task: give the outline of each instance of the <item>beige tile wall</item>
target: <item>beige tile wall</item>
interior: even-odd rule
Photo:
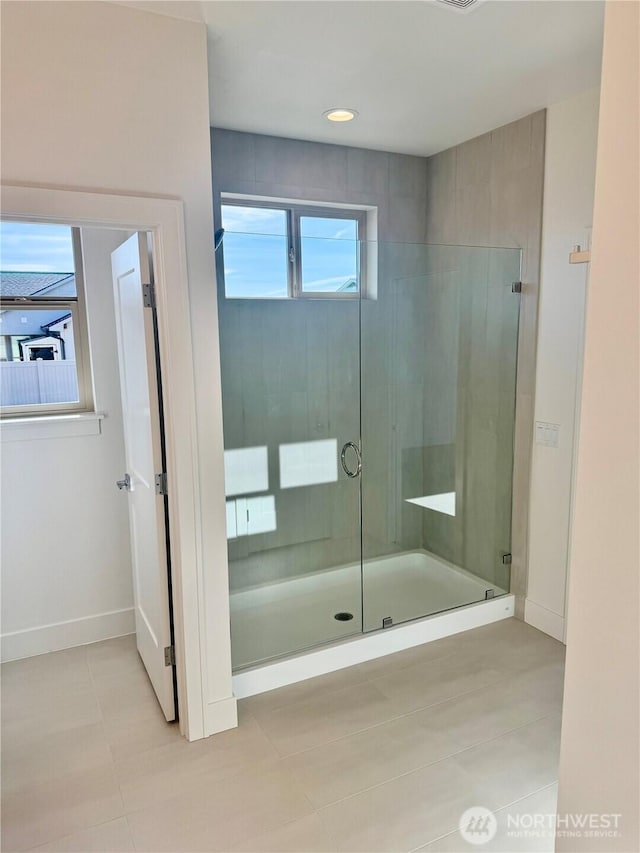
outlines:
[[[517,375],[517,387],[513,485],[511,591],[517,595],[517,615],[522,616],[527,574],[527,537],[533,402],[535,379],[535,352],[536,346],[546,111],[543,110],[427,159],[427,242],[522,248],[523,293],[521,299]]]
[[[510,551],[511,533],[513,438],[515,414],[516,367],[520,297],[512,292],[512,282],[519,278],[520,252],[514,249],[490,249],[475,247],[428,247],[433,271],[419,280],[428,302],[424,332],[424,495],[456,490],[456,512],[454,517],[433,512],[422,512],[423,547],[487,581],[487,588],[509,589],[509,568],[502,563],[502,555]]]

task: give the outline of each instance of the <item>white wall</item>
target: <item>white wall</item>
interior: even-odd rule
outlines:
[[[620,813],[619,837],[557,838],[557,851],[640,851],[639,803],[639,702],[640,430],[640,263],[637,244],[640,231],[639,37],[640,4],[608,1],[606,7],[591,266],[585,340],[585,363],[571,552],[565,691],[559,777],[559,813]]]
[[[205,731],[209,733],[235,724],[235,703],[232,698],[231,679],[220,378],[214,274],[206,25],[114,4],[81,0],[74,2],[5,2],[2,8],[2,179],[8,182],[182,198],[184,202],[187,258],[197,400],[197,463],[200,474],[199,495],[202,525],[196,532],[199,543],[198,590],[202,603],[201,658],[188,664],[202,670],[205,683]]]
[[[54,426],[47,438],[14,424],[2,429],[2,660],[9,660],[128,633],[134,630],[133,598],[126,496],[116,490],[115,483],[125,470],[124,444],[113,297],[110,269],[110,252],[127,236],[122,232],[87,229],[82,234],[88,319],[97,410],[107,415],[102,421],[93,424],[93,434],[75,435]]]
[[[529,563],[525,621],[564,641],[566,588],[577,415],[581,382],[583,337],[588,265],[569,265],[567,256],[575,244],[588,245],[592,220],[597,139],[599,89],[591,89],[572,99],[550,106],[547,111],[540,288],[534,421],[560,425],[558,447],[544,446],[534,442],[533,448],[529,530]]]

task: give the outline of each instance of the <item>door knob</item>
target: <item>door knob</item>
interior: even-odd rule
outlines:
[[[119,490],[123,490],[130,491],[131,487],[131,479],[129,474],[125,472],[124,479],[119,480],[115,482]]]

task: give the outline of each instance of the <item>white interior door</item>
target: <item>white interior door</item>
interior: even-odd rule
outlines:
[[[127,472],[126,481],[130,523],[137,647],[167,720],[175,720],[175,701],[173,667],[165,652],[171,645],[170,605],[165,516],[165,497],[157,491],[156,476],[162,473],[163,456],[156,365],[153,309],[144,306],[143,285],[150,282],[149,266],[145,234],[135,234],[112,252],[112,263]]]

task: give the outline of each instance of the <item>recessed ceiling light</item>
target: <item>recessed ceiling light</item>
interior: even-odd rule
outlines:
[[[441,0],[444,2],[455,8],[457,8],[461,10],[465,10],[473,4],[479,1],[477,0]]]
[[[356,110],[345,108],[334,108],[324,112],[322,116],[333,122],[347,122],[353,120],[358,116],[358,112]]]

